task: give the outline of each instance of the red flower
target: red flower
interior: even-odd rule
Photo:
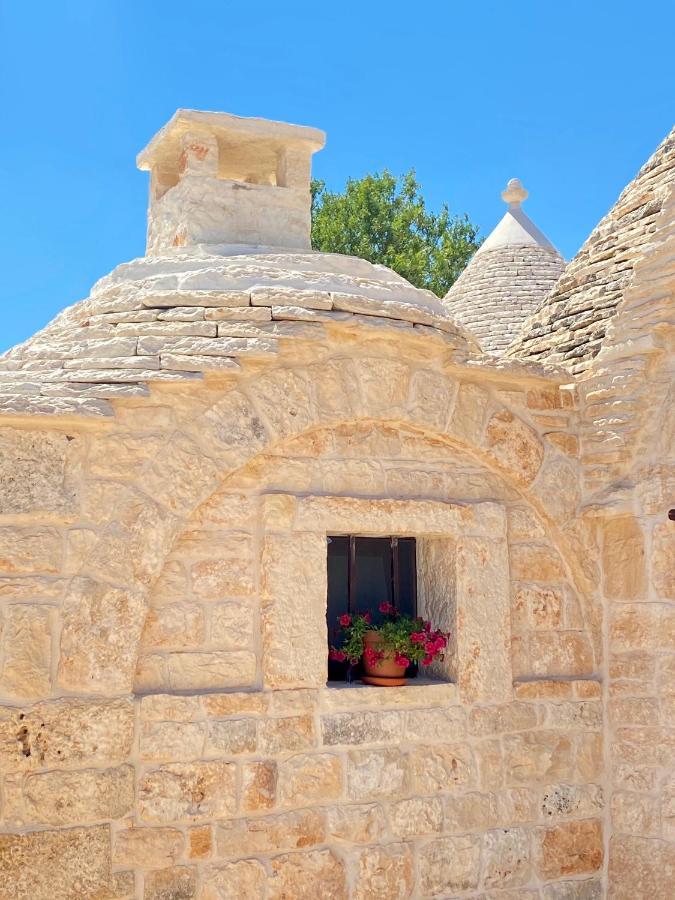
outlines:
[[[427,655],[423,658],[422,662],[422,666],[426,666],[430,665],[433,661],[433,657],[431,655]]]
[[[363,618],[364,620],[367,624],[371,624],[371,616],[370,612],[367,612],[363,614]]]
[[[383,601],[383,602],[379,604],[379,611],[384,614],[391,615],[395,614],[395,608],[392,604],[387,601]]]
[[[436,647],[435,642],[431,641],[427,641],[424,648],[427,654],[434,654],[436,651]]]
[[[425,621],[423,627],[425,632],[429,633],[431,630],[431,624],[429,621]]]
[[[423,632],[413,632],[410,636],[413,643],[421,644],[425,643],[426,639],[426,634]]]
[[[339,624],[343,627],[347,627],[351,625],[352,619],[349,614],[345,613],[339,617]]]
[[[410,659],[404,655],[400,653],[396,653],[395,657],[395,661],[396,665],[406,668],[410,665]]]
[[[377,651],[371,647],[366,647],[364,650],[364,658],[367,663],[372,666],[378,664],[385,654],[381,651]]]
[[[331,647],[329,653],[329,658],[334,661],[342,662],[346,660],[346,655],[343,651],[335,649],[336,648]]]

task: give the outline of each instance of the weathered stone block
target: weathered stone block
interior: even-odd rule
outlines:
[[[63,536],[57,528],[13,525],[0,527],[0,574],[5,575],[31,574],[36,573],[51,575],[57,574],[60,570],[63,562],[64,550]]]
[[[381,807],[375,804],[353,804],[330,807],[327,811],[327,833],[330,838],[349,842],[370,844],[378,841],[384,836],[386,829],[386,821],[384,813]]]
[[[7,697],[34,698],[49,695],[51,687],[51,661],[52,635],[55,613],[50,607],[34,605],[8,605],[5,612],[5,623],[3,639],[4,657],[0,680],[0,690]]]
[[[675,852],[670,842],[633,836],[613,835],[610,840],[609,855],[609,879],[612,889],[612,900],[635,900],[643,897],[652,900],[672,900],[672,874],[675,870]]]
[[[113,849],[113,863],[117,866],[127,865],[133,867],[170,867],[182,853],[184,845],[184,836],[178,829],[167,827],[134,827],[121,828],[115,835]]]
[[[514,702],[512,703],[494,706],[473,707],[469,713],[469,729],[471,734],[481,737],[509,732],[525,730],[535,727],[538,723],[538,712],[536,707],[530,704]]]
[[[578,875],[595,872],[602,866],[603,856],[602,824],[599,819],[565,823],[548,829],[542,829],[538,832],[536,862],[537,871],[542,878],[553,879],[571,875]]]
[[[143,722],[140,727],[139,742],[139,752],[142,759],[146,760],[167,761],[190,760],[196,759],[202,756],[206,734],[206,727],[203,723],[195,722]]]
[[[121,818],[132,810],[134,803],[134,769],[130,766],[121,766],[114,769],[70,772],[66,771],[55,771],[33,774],[26,777],[23,787],[24,805],[24,821],[41,824],[68,825],[92,823],[100,820]]]
[[[395,711],[381,712],[361,711],[338,713],[321,718],[322,740],[325,745],[341,745],[379,743],[391,743],[400,739],[403,729],[403,718],[401,714]]]
[[[604,801],[602,787],[595,785],[552,784],[545,787],[540,793],[538,807],[540,812],[546,820],[555,821],[570,817],[583,818],[601,815],[604,808]]]
[[[314,726],[314,718],[310,715],[303,715],[280,718],[268,718],[261,720],[258,727],[259,747],[262,752],[269,753],[276,753],[310,748],[317,744]]]
[[[210,858],[214,848],[212,828],[209,824],[204,826],[196,826],[188,830],[188,843],[187,854],[188,858],[198,860]]]
[[[177,866],[149,872],[145,874],[144,900],[193,900],[197,895],[196,870],[190,867],[182,866]]]
[[[506,775],[510,783],[528,785],[544,779],[548,781],[573,777],[574,769],[574,754],[570,737],[564,733],[543,730],[504,736],[503,741],[505,755]]]
[[[483,883],[485,887],[504,887],[525,884],[530,881],[532,874],[530,859],[530,843],[529,834],[521,827],[488,832],[484,837],[484,856]]]
[[[493,415],[486,428],[485,443],[489,454],[499,466],[507,471],[519,484],[528,485],[534,480],[541,466],[544,455],[544,450],[540,440],[532,429],[510,411],[504,410]]]
[[[201,896],[201,900],[261,900],[265,897],[267,877],[264,869],[260,862],[253,860],[244,860],[206,869]]]
[[[668,522],[654,526],[652,541],[651,566],[651,576],[655,591],[660,599],[675,600],[675,530]]]
[[[355,900],[381,900],[386,897],[390,900],[405,900],[412,896],[413,882],[413,857],[410,845],[404,844],[389,844],[385,847],[372,847],[361,850],[356,857],[357,874],[355,887],[352,895]]]
[[[436,742],[454,742],[465,737],[466,730],[465,712],[460,706],[447,708],[415,709],[409,711],[406,718],[405,736],[408,740],[423,742],[429,741]]]
[[[271,861],[272,876],[269,882],[269,900],[291,900],[315,900],[318,884],[323,900],[344,900],[348,895],[344,865],[328,850],[316,850],[307,852],[286,854],[275,858]]]
[[[560,582],[566,577],[559,556],[555,550],[543,544],[514,544],[509,547],[510,568],[511,578],[516,581]]]
[[[481,840],[479,836],[465,836],[461,837],[448,837],[432,841],[420,849],[418,867],[420,888],[423,895],[451,895],[478,887],[480,864]]]
[[[80,439],[59,432],[0,428],[0,514],[7,514],[46,512],[60,514],[72,512],[76,503],[76,492]]]
[[[208,735],[206,745],[206,754],[213,756],[226,756],[254,752],[257,746],[257,738],[256,721],[252,719],[230,719],[230,720],[210,722],[208,728]]]
[[[325,815],[321,809],[307,809],[276,815],[272,815],[232,820],[218,824],[216,832],[217,854],[222,857],[234,857],[255,854],[267,854],[287,850],[300,849],[323,843],[326,835]]]
[[[5,772],[25,771],[32,768],[81,767],[85,765],[113,765],[127,760],[132,748],[134,723],[134,709],[131,700],[103,701],[91,701],[65,699],[57,701],[47,701],[22,710],[5,708],[6,715],[0,716],[0,757]]]
[[[603,542],[603,554],[604,592],[609,599],[644,599],[646,588],[644,539],[640,526],[633,516],[621,516],[610,520],[605,523]]]
[[[567,881],[548,885],[543,888],[543,894],[544,900],[602,900],[602,884],[600,880],[594,879],[585,879],[581,880]]]
[[[0,900],[80,900],[84,897],[105,897],[112,887],[109,828],[105,825],[89,828],[76,828],[57,831],[41,831],[17,835],[0,834]]]
[[[168,688],[175,690],[200,690],[247,686],[255,681],[257,662],[255,654],[250,651],[229,651],[175,652],[166,656],[166,664],[168,672]]]
[[[343,768],[341,758],[328,752],[293,756],[280,764],[280,801],[286,805],[295,805],[339,798],[343,791]]]
[[[348,756],[347,771],[347,787],[350,800],[365,800],[382,797],[395,797],[403,793],[408,777],[408,760],[398,750],[365,750],[363,751],[351,751]]]
[[[413,797],[391,804],[388,809],[389,820],[392,832],[396,838],[407,838],[443,832],[443,806],[440,798]]]
[[[197,604],[183,602],[150,609],[146,618],[142,634],[142,645],[144,649],[148,648],[168,650],[196,648],[204,641],[204,613],[202,607]]]
[[[512,696],[512,672],[510,646],[510,595],[507,545],[505,539],[472,537],[462,537],[456,544],[456,593],[457,615],[456,635],[458,686],[463,699],[468,702],[510,700]]]
[[[63,623],[58,679],[60,685],[72,691],[90,692],[94,691],[107,694],[131,691],[135,670],[138,645],[146,609],[145,595],[137,589],[118,589],[89,578],[74,578],[64,602],[62,615]]]
[[[415,789],[420,795],[433,794],[438,791],[450,791],[458,787],[471,787],[476,785],[477,773],[475,760],[472,751],[467,745],[448,745],[421,746],[414,749],[411,756],[411,764]]]
[[[533,675],[589,675],[593,673],[594,669],[593,651],[588,637],[584,634],[573,632],[539,632],[531,635],[529,639],[529,648],[531,671]]]
[[[241,806],[246,811],[254,811],[262,809],[268,809],[274,806],[276,801],[278,772],[276,761],[246,762],[242,767],[242,784],[241,793],[242,797]]]
[[[554,629],[559,628],[562,622],[563,595],[560,589],[555,588],[528,586],[519,586],[515,593],[513,604],[513,622],[515,631],[534,629]]]
[[[253,591],[253,577],[251,557],[243,549],[241,557],[220,559],[207,559],[196,562],[191,568],[191,575],[193,590],[197,598],[211,602],[236,597],[249,597]]]
[[[236,766],[230,763],[214,762],[195,762],[166,765],[148,772],[139,779],[138,806],[140,818],[145,822],[164,824],[212,819],[233,814],[236,808]]]

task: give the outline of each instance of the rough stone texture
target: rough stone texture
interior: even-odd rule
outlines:
[[[654,223],[662,208],[675,179],[675,130],[666,138],[632,181],[621,194],[616,203],[591,234],[573,260],[568,264],[558,282],[536,313],[523,326],[522,331],[507,353],[524,359],[566,363],[574,373],[584,371],[601,349],[608,325],[622,299],[633,275],[636,262],[645,251],[652,237]]]
[[[610,287],[603,279],[622,251],[596,262],[597,285],[622,294],[602,351],[584,374],[484,355],[429,296],[383,268],[347,258],[285,248],[194,246],[182,231],[175,249],[121,266],[42,332],[0,358],[0,896],[35,898],[245,898],[360,897],[470,897],[474,900],[579,900],[670,896],[675,847],[675,628],[672,525],[667,517],[674,481],[673,404],[675,191],[657,212],[632,221],[650,234],[632,263],[631,285]],[[443,662],[401,688],[326,684],[326,535],[415,536],[419,610],[453,633]],[[214,180],[212,140],[202,133],[186,141],[184,190],[192,178]],[[670,177],[667,157],[649,169],[647,192]]]
[[[486,248],[476,254],[444,298],[444,305],[453,319],[477,337],[484,351],[500,356],[518,336],[525,322],[539,307],[565,269],[565,261],[555,250],[535,245],[514,245]]]
[[[84,897],[112,896],[112,881],[110,867],[110,846],[107,826],[99,826],[91,828],[76,828],[58,831],[45,831],[22,834],[0,834],[0,899],[9,900],[80,900]]]

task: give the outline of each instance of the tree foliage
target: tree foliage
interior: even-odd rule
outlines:
[[[480,244],[478,229],[466,216],[452,216],[446,204],[438,214],[428,211],[413,170],[398,178],[385,169],[382,173],[369,174],[360,179],[349,179],[343,193],[334,193],[326,189],[324,181],[312,181],[312,247],[317,250],[351,255],[388,266],[415,285],[443,296],[458,277]]]

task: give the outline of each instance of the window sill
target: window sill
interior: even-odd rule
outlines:
[[[398,687],[381,687],[364,684],[360,682],[328,682],[325,689],[320,691],[320,704],[323,709],[330,710],[365,708],[380,708],[390,706],[408,706],[413,707],[443,705],[457,702],[457,687],[455,683],[425,678],[415,678],[405,685]]]

